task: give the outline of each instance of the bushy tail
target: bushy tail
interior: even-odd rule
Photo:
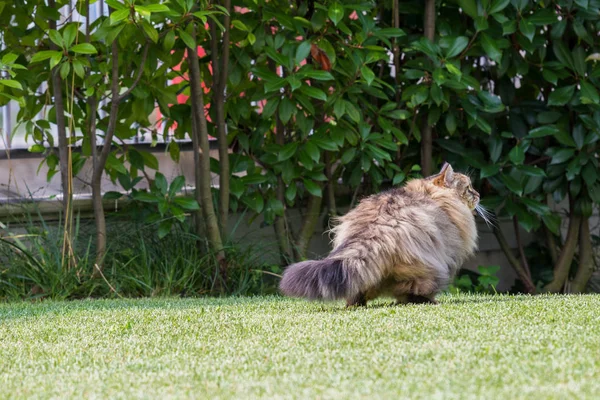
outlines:
[[[287,267],[283,274],[280,284],[280,289],[285,295],[293,297],[302,297],[310,299],[326,299],[331,300],[348,297],[353,294],[353,288],[357,286],[356,277],[352,270],[344,267],[344,261],[341,259],[326,258],[321,260],[306,261],[293,264]]]

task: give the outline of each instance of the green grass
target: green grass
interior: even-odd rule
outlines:
[[[0,398],[198,398],[420,398],[425,399],[512,398],[595,398],[600,392],[600,296],[447,296],[442,296],[440,305],[389,306],[387,301],[374,302],[366,309],[345,310],[342,303],[312,303],[275,297],[210,299],[111,300],[0,304]]]

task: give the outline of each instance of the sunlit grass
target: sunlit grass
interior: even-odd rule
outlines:
[[[209,299],[112,300],[0,304],[0,398],[303,398],[457,398],[595,398],[600,391],[600,295],[527,297],[450,295],[441,298],[441,305],[389,306],[387,301],[377,301],[365,309],[346,310],[342,303],[314,303],[277,297]]]

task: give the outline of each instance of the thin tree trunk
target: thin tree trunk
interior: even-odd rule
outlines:
[[[524,271],[527,275],[530,280],[532,279],[531,274],[530,268],[525,254],[523,244],[521,240],[520,230],[519,227],[518,218],[515,214],[513,217],[513,227],[515,232],[515,236],[520,257],[522,267]]]
[[[191,137],[193,149],[193,156],[195,172],[194,174],[195,186],[195,198],[201,208],[195,212],[194,217],[195,232],[198,237],[202,237],[206,232],[202,217],[202,194],[200,188],[202,185],[202,177],[199,172],[201,163],[200,158],[200,149],[197,118],[191,118],[191,127],[192,125]]]
[[[93,167],[92,180],[91,184],[92,188],[92,201],[96,226],[96,263],[97,267],[94,270],[93,277],[100,277],[104,266],[103,262],[106,251],[106,228],[105,213],[103,207],[101,182],[105,166],[112,147],[112,142],[118,121],[119,105],[122,100],[129,95],[138,84],[143,72],[148,53],[149,43],[145,45],[140,63],[136,75],[132,84],[125,92],[119,95],[120,90],[119,83],[119,59],[118,44],[115,39],[111,45],[112,60],[111,77],[111,104],[107,129],[105,133],[104,141],[100,154],[96,146],[96,118],[95,113],[91,116],[90,131],[90,136],[92,148]],[[97,98],[92,104],[96,109],[97,105]]]
[[[304,218],[302,226],[297,236],[295,249],[296,255],[298,260],[306,259],[306,257],[310,241],[313,235],[319,219],[322,201],[322,197],[318,197],[310,195],[307,206],[307,212]]]
[[[554,268],[554,275],[553,280],[543,289],[546,291],[552,293],[556,293],[560,292],[566,282],[573,259],[578,242],[579,235],[582,218],[580,215],[575,215],[574,210],[574,203],[572,200],[570,203],[569,224],[568,233],[556,264]]]
[[[556,241],[553,233],[545,226],[544,225],[544,230],[546,238],[546,242],[548,250],[550,254],[553,265],[557,265],[556,264],[558,260],[558,254],[557,250]]]
[[[581,293],[585,291],[587,284],[595,270],[595,265],[593,257],[593,251],[588,217],[584,218],[581,223],[580,227],[579,242],[579,266],[575,277],[571,286],[571,291],[574,293]]]
[[[187,55],[189,67],[192,108],[192,117],[196,119],[196,133],[199,146],[199,160],[200,164],[196,166],[196,174],[200,174],[200,186],[196,188],[200,193],[202,209],[209,244],[216,255],[220,267],[218,283],[226,283],[227,276],[226,261],[219,227],[219,223],[212,200],[211,183],[210,158],[210,151],[206,118],[204,112],[204,104],[203,93],[201,85],[202,79],[197,57],[196,49],[187,47]],[[192,38],[196,39],[196,30],[194,26]],[[221,289],[224,287],[219,284]]]
[[[519,261],[514,255],[504,235],[499,227],[497,227],[492,230],[497,239],[499,244],[507,259],[517,274],[519,278],[523,283],[525,287],[526,292],[533,295],[536,291],[535,285]]]
[[[213,97],[213,104],[215,107],[215,112],[219,151],[219,225],[225,235],[227,227],[229,207],[230,187],[230,176],[229,149],[227,137],[225,103],[225,92],[228,75],[229,56],[230,16],[226,14],[224,17],[223,25],[225,29],[222,36],[220,58],[219,55],[219,37],[215,23],[211,21],[211,54],[213,69],[213,83],[212,87]],[[224,8],[230,13],[231,11],[231,0],[224,0]]]
[[[422,122],[421,143],[421,167],[423,176],[427,176],[431,175],[433,162],[432,157],[432,127],[428,124],[426,112],[424,113]],[[435,0],[425,0],[424,23],[424,36],[431,41],[433,41],[435,37],[435,25],[436,15]]]
[[[294,254],[291,241],[290,240],[290,234],[286,220],[286,212],[287,208],[285,205],[285,186],[281,174],[277,178],[277,187],[276,192],[277,198],[283,205],[284,212],[283,216],[275,216],[274,226],[283,265],[286,265],[294,261]],[[278,145],[283,146],[285,143],[285,127],[277,115],[276,125],[275,140]],[[295,182],[290,183],[295,185]]]
[[[68,153],[68,141],[66,132],[65,111],[64,99],[62,89],[63,84],[62,79],[59,73],[59,68],[55,67],[51,73],[52,79],[52,85],[56,118],[58,141],[58,148],[60,165],[61,185],[63,196],[62,202],[63,204],[63,211],[65,218],[65,229],[69,229],[71,196],[72,196],[70,182],[70,169]],[[56,20],[49,19],[49,29],[56,29]],[[56,8],[55,0],[48,0],[48,4],[49,8]],[[50,40],[50,48],[53,50],[58,50],[58,47]]]
[[[327,200],[328,212],[331,218],[337,216],[337,209],[335,195],[336,182],[332,169],[331,155],[327,152],[325,152],[325,174],[328,180],[326,189],[327,191]]]
[[[92,143],[93,151],[92,198],[96,228],[96,269],[94,269],[94,277],[100,276],[103,269],[103,262],[106,250],[106,223],[102,200],[101,182],[106,162],[111,149],[112,139],[117,124],[119,108],[118,53],[118,45],[115,39],[111,45],[112,57],[111,84],[111,105],[108,125],[100,155],[95,148],[96,142]],[[91,136],[95,141],[96,137],[95,133]]]

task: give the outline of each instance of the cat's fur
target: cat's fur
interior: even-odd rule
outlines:
[[[447,286],[464,261],[475,252],[477,244],[477,231],[473,212],[479,203],[479,194],[472,188],[470,178],[453,170],[446,162],[439,173],[428,178],[409,181],[405,186],[365,198],[358,206],[339,219],[332,231],[335,235],[332,252],[322,260],[305,261],[291,265],[285,270],[280,285],[281,290],[285,295],[315,299],[333,299],[346,298],[348,305],[366,305],[367,301],[382,295],[391,295],[401,302],[435,302],[435,296]]]

